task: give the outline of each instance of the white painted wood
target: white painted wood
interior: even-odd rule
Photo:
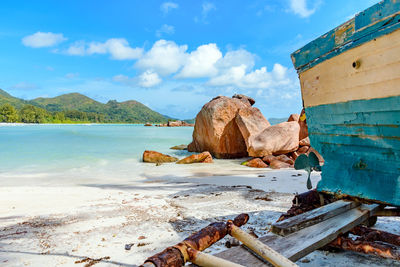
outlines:
[[[355,100],[381,98],[400,95],[400,29],[391,33],[383,36],[347,51],[337,56],[327,60],[300,74],[301,88],[305,107],[309,107],[314,106]],[[353,68],[352,63],[359,61],[359,68]]]

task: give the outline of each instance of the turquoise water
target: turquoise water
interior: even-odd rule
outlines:
[[[190,143],[193,129],[192,127],[176,127],[172,128],[146,127],[142,125],[53,125],[44,124],[40,125],[0,125],[0,173],[32,173],[63,172],[79,168],[95,168],[96,166],[115,165],[122,162],[128,162],[133,167],[141,161],[141,157],[144,150],[155,150],[180,157],[188,152],[169,150],[171,146]]]

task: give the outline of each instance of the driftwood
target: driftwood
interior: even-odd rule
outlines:
[[[153,256],[148,258],[142,266],[171,267],[177,267],[183,266],[186,262],[190,261],[190,256],[187,250],[190,248],[197,251],[201,251],[207,248],[224,237],[228,234],[228,223],[222,222],[216,222],[218,223],[213,223],[190,236],[181,242],[174,246],[170,247],[159,253]],[[246,214],[239,214],[232,222],[235,226],[239,227],[247,223],[249,216]]]

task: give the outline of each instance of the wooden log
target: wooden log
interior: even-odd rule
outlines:
[[[260,241],[256,238],[237,227],[232,223],[228,222],[229,234],[231,235],[243,243],[247,247],[259,256],[273,265],[277,267],[295,267],[299,265],[297,265],[279,253]]]
[[[360,203],[352,201],[346,201],[340,200],[321,207],[293,217],[288,218],[284,220],[272,224],[271,230],[273,233],[285,236],[289,234],[328,219],[340,214],[346,211],[354,208],[360,205]]]
[[[330,243],[330,246],[338,248],[357,252],[362,253],[378,256],[391,259],[400,260],[400,250],[396,247],[384,244],[379,244],[375,242],[356,240],[346,237],[341,237],[337,238],[334,242]]]
[[[166,248],[165,250],[150,257],[144,263],[151,263],[157,267],[179,267],[184,265],[190,258],[187,250],[190,248],[201,251],[207,248],[224,237],[228,234],[228,227],[227,223],[221,222],[216,222],[218,223],[213,223],[193,234],[181,242],[174,246]],[[239,227],[247,223],[249,216],[248,214],[240,214],[233,220],[233,224]]]
[[[360,206],[345,212],[332,218],[296,232],[284,237],[272,234],[269,234],[258,239],[259,240],[284,256],[294,262],[315,250],[324,246],[335,240],[341,233],[347,232],[367,219],[371,214],[380,209],[380,206],[376,204],[368,205],[364,204]],[[224,258],[243,265],[257,267],[265,266],[264,262],[260,263],[259,258],[242,247],[236,247],[216,254],[216,256]]]
[[[379,241],[387,243],[398,246],[400,246],[400,236],[394,234],[379,230],[369,228],[362,226],[358,226],[354,228],[349,232],[355,235],[356,235],[361,237],[356,240],[365,241]]]
[[[215,256],[208,254],[203,253],[197,250],[190,248],[188,248],[188,252],[189,256],[191,262],[199,266],[208,267],[244,267],[243,265],[237,264]]]

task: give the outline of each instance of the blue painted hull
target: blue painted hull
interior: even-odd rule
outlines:
[[[306,113],[310,139],[313,147],[321,153],[325,160],[325,164],[322,168],[322,179],[318,185],[318,190],[353,196],[393,205],[400,206],[400,96],[367,100],[360,100],[316,106],[306,108]]]

